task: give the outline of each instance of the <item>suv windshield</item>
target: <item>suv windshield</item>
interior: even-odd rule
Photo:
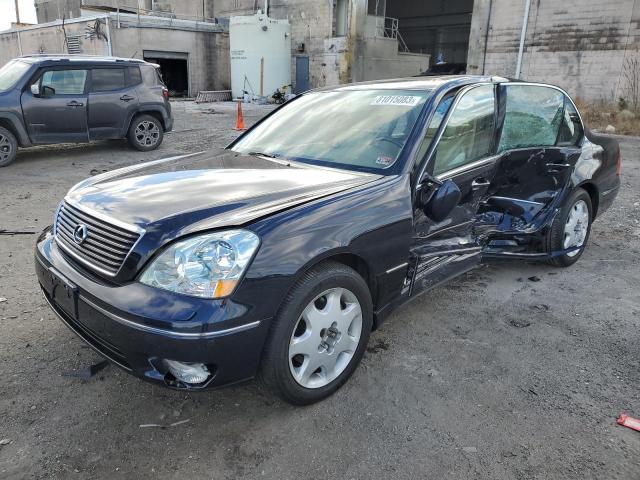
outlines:
[[[248,154],[258,154],[340,168],[382,173],[396,162],[416,122],[420,111],[432,91],[396,90],[345,90],[341,91],[317,92],[306,94],[287,104],[243,136],[231,149],[236,152]]]
[[[0,68],[0,91],[6,91],[13,87],[17,82],[30,67],[30,64],[17,60],[12,60]]]

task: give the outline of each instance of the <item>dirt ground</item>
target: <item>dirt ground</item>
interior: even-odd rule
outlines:
[[[566,269],[518,263],[484,267],[422,296],[400,309],[371,338],[367,354],[352,379],[330,399],[308,408],[295,408],[262,394],[253,383],[206,393],[187,394],[154,387],[110,366],[87,380],[72,374],[101,360],[55,317],[40,294],[33,266],[34,234],[0,235],[0,298],[0,352],[0,478],[29,478],[392,479],[640,479],[640,433],[617,425],[614,420],[621,411],[640,416],[640,138],[622,138],[623,186],[615,206],[595,222],[589,247],[576,266]],[[15,164],[0,170],[0,229],[36,233],[51,222],[55,206],[73,184],[96,172],[184,152],[195,152],[226,143],[234,137],[234,105],[175,103],[176,127],[158,151],[145,154],[130,150],[124,142],[113,141],[81,146],[57,146],[21,151]],[[250,123],[270,109],[254,106],[244,111]],[[166,428],[140,426],[158,424]]]

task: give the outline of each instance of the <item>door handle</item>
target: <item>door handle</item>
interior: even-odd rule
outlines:
[[[84,103],[80,102],[78,102],[74,100],[67,103],[66,105],[72,107],[80,107],[84,106]]]
[[[134,99],[135,98],[126,94],[122,96],[121,95],[120,100],[126,102],[130,101]]]
[[[571,164],[563,163],[547,163],[546,166],[551,172],[556,172],[571,168],[572,166]]]
[[[482,177],[473,180],[471,186],[473,190],[474,190],[489,186],[491,182],[488,180]]]

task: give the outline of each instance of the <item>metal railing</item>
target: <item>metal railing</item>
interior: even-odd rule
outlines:
[[[122,10],[122,13],[134,13],[139,19],[141,15],[145,15],[180,20],[209,23],[218,23],[216,18],[210,17],[178,14],[171,12],[160,10],[147,9],[136,6],[123,5],[117,4],[116,11],[118,15]]]
[[[399,19],[391,17],[376,17],[376,36],[387,38],[396,39],[398,42],[399,50],[403,52],[408,52],[410,51],[399,30]]]

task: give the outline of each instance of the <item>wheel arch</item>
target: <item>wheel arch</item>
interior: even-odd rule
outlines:
[[[377,289],[375,276],[373,274],[370,266],[366,259],[348,250],[335,250],[326,252],[308,262],[298,270],[290,287],[289,291],[295,286],[298,280],[304,276],[307,272],[321,264],[332,261],[349,267],[356,271],[363,279],[367,285],[370,293],[374,312],[375,312],[377,303]],[[373,330],[377,328],[375,316],[374,316]]]
[[[148,115],[153,117],[160,122],[161,125],[164,132],[166,132],[166,125],[164,117],[162,113],[159,109],[138,109],[132,113],[131,117],[128,122],[125,132],[125,136],[129,131],[132,124],[136,118],[142,115]]]
[[[591,200],[592,210],[592,214],[593,218],[592,220],[596,218],[598,211],[600,200],[600,196],[598,187],[593,183],[587,181],[582,183],[577,186],[577,188],[581,188],[587,192]]]
[[[31,146],[31,142],[24,128],[21,123],[17,120],[16,116],[12,114],[7,113],[0,116],[0,127],[6,128],[10,132],[16,137],[19,146],[22,147]]]

